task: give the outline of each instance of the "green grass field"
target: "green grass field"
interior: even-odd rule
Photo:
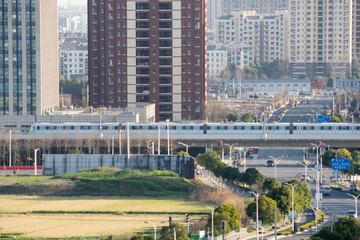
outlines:
[[[195,189],[194,184],[170,171],[154,171],[150,172],[135,170],[123,170],[104,168],[98,168],[93,170],[87,170],[79,173],[58,175],[54,177],[40,176],[0,176],[0,193],[8,195],[0,195],[0,226],[2,234],[18,233],[17,239],[25,238],[58,238],[108,236],[131,236],[138,232],[142,232],[147,229],[152,229],[151,225],[143,223],[147,221],[156,223],[167,220],[170,215],[175,222],[184,222],[184,214],[191,213],[191,221],[196,221],[210,213],[202,206],[209,203],[192,201],[188,199],[189,192]],[[57,192],[61,188],[60,194],[52,194]],[[68,191],[72,194],[62,194]]]
[[[159,222],[168,220],[168,216],[172,216],[174,221],[183,222],[185,213],[198,213],[202,215],[191,215],[191,220],[195,220],[209,212],[201,206],[206,203],[183,200],[168,200],[152,198],[127,198],[105,197],[49,197],[27,196],[15,196],[0,196],[0,200],[1,204],[0,208],[2,233],[20,232],[25,237],[42,237],[46,238],[55,237],[97,236],[120,235],[131,235],[136,232],[142,231],[150,227],[143,221]],[[125,214],[121,215],[103,214],[72,214],[71,211],[95,211],[100,212],[104,211],[141,212],[144,214]],[[64,211],[70,213],[56,214],[31,214],[30,212],[39,210],[46,211]],[[157,214],[161,212],[164,214]],[[175,212],[179,214],[172,214]]]

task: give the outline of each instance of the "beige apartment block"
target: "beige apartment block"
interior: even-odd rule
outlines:
[[[318,1],[318,0],[305,1],[301,0],[292,0],[290,3],[291,23],[290,50],[290,72],[293,77],[297,77],[305,74],[312,79],[318,76],[344,77],[350,74],[352,55],[352,3],[348,0],[341,1],[327,0]]]

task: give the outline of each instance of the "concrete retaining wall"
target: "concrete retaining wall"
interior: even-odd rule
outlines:
[[[91,169],[97,167],[112,167],[121,169],[125,169],[129,168],[132,169],[155,170],[171,170],[183,177],[190,178],[194,178],[194,168],[195,166],[194,159],[190,157],[174,155],[131,155],[129,160],[126,155],[115,155],[83,154],[79,155],[75,154],[68,155],[62,154],[46,154],[42,156],[44,161],[43,166],[43,175],[53,175],[65,173],[70,173],[80,171],[78,170]]]

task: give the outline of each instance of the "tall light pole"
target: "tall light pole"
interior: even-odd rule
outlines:
[[[238,144],[233,144],[231,145],[227,144],[223,144],[229,147],[229,153],[230,151],[229,156],[229,166],[233,165],[232,164],[232,147],[237,145]]]
[[[355,216],[357,220],[358,218],[356,217],[358,217],[357,202],[357,200],[360,195],[358,195],[356,196],[348,193],[348,195],[353,197],[355,201]]]
[[[313,209],[315,208],[307,207],[307,209],[312,210],[314,212],[315,218],[315,225],[316,229],[315,227],[315,233],[317,233],[318,223],[318,210],[316,209],[317,210]]]
[[[36,148],[38,149],[34,149],[34,175],[37,175],[37,151],[41,150],[39,149],[41,148]]]
[[[311,143],[312,146],[316,147],[316,167],[317,165],[316,174],[317,172],[316,179],[316,209],[319,209],[319,196],[320,194],[319,189],[320,191],[319,186],[319,158],[318,160],[319,153],[319,147],[321,147],[322,143],[318,145]]]
[[[13,166],[12,165],[12,150],[11,148],[12,144],[11,146],[12,142],[12,137],[11,139],[12,135],[12,130],[9,130],[9,167]]]
[[[319,113],[313,109],[310,110],[315,113],[316,113],[316,122],[318,122],[318,119]]]
[[[160,126],[156,127],[158,128],[158,155],[162,154],[161,153],[161,145],[160,147],[161,142],[161,138],[160,133],[161,135],[160,130]]]
[[[239,150],[241,151],[239,152],[244,154],[244,173],[246,170],[246,148],[243,149],[245,150]],[[241,159],[241,154],[240,157]]]
[[[308,168],[307,160],[304,160],[307,162],[299,163],[299,164],[305,167],[305,180],[307,177],[307,166]]]
[[[283,184],[290,186],[292,190],[292,215],[291,213],[292,217],[292,231],[294,231],[294,188],[299,185],[301,185],[301,183],[292,185],[293,184],[285,183]]]
[[[249,193],[252,194],[256,197],[256,226],[257,240],[259,240],[259,226],[258,211],[258,200],[259,196],[263,193],[257,193],[259,194],[252,192]]]
[[[167,141],[168,155],[170,155],[170,140],[169,127],[169,123],[170,119],[166,119],[167,125]]]
[[[276,158],[272,156],[268,156],[274,161],[275,170],[275,174],[274,172],[275,180],[277,177],[277,173],[276,175],[277,171],[276,173],[277,162],[279,159],[280,158]]]
[[[219,208],[222,208],[222,206],[219,206],[214,208],[208,207],[210,206],[203,205],[203,207],[209,208],[211,212],[212,222],[212,240],[214,239],[214,211]]]
[[[121,122],[118,126],[118,130],[119,144],[119,155],[123,154],[122,153],[122,126]]]
[[[165,223],[165,221],[162,221],[156,224],[154,224],[151,222],[146,221],[143,223],[151,224],[153,226],[154,230],[154,240],[156,240],[157,239],[156,234],[156,230],[158,225],[161,224]]]
[[[130,153],[131,155],[130,151],[131,147],[130,149],[130,131],[129,122],[126,123],[127,133],[127,158],[128,162],[127,167],[130,168],[129,166],[130,162]]]
[[[186,153],[188,153],[188,151],[189,147],[190,147],[194,144],[190,145],[188,145],[184,143],[180,142],[177,143],[186,147]]]

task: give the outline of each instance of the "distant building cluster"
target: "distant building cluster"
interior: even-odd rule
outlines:
[[[350,76],[352,60],[358,61],[360,54],[360,24],[359,17],[360,3],[356,1],[340,1],[326,0],[320,1],[314,0],[308,1],[296,0],[292,1],[282,0],[208,0],[208,45],[219,46],[219,51],[227,51],[228,44],[239,44],[243,46],[244,56],[241,60],[242,64],[236,66],[240,68],[248,66],[249,61],[259,64],[276,60],[284,60],[290,64],[290,76],[295,78],[306,77],[313,79],[317,76],[344,78]],[[210,55],[207,60],[209,68],[208,70],[209,76],[214,76],[215,72],[220,72],[220,64],[211,68],[213,61],[212,57],[219,57]]]

